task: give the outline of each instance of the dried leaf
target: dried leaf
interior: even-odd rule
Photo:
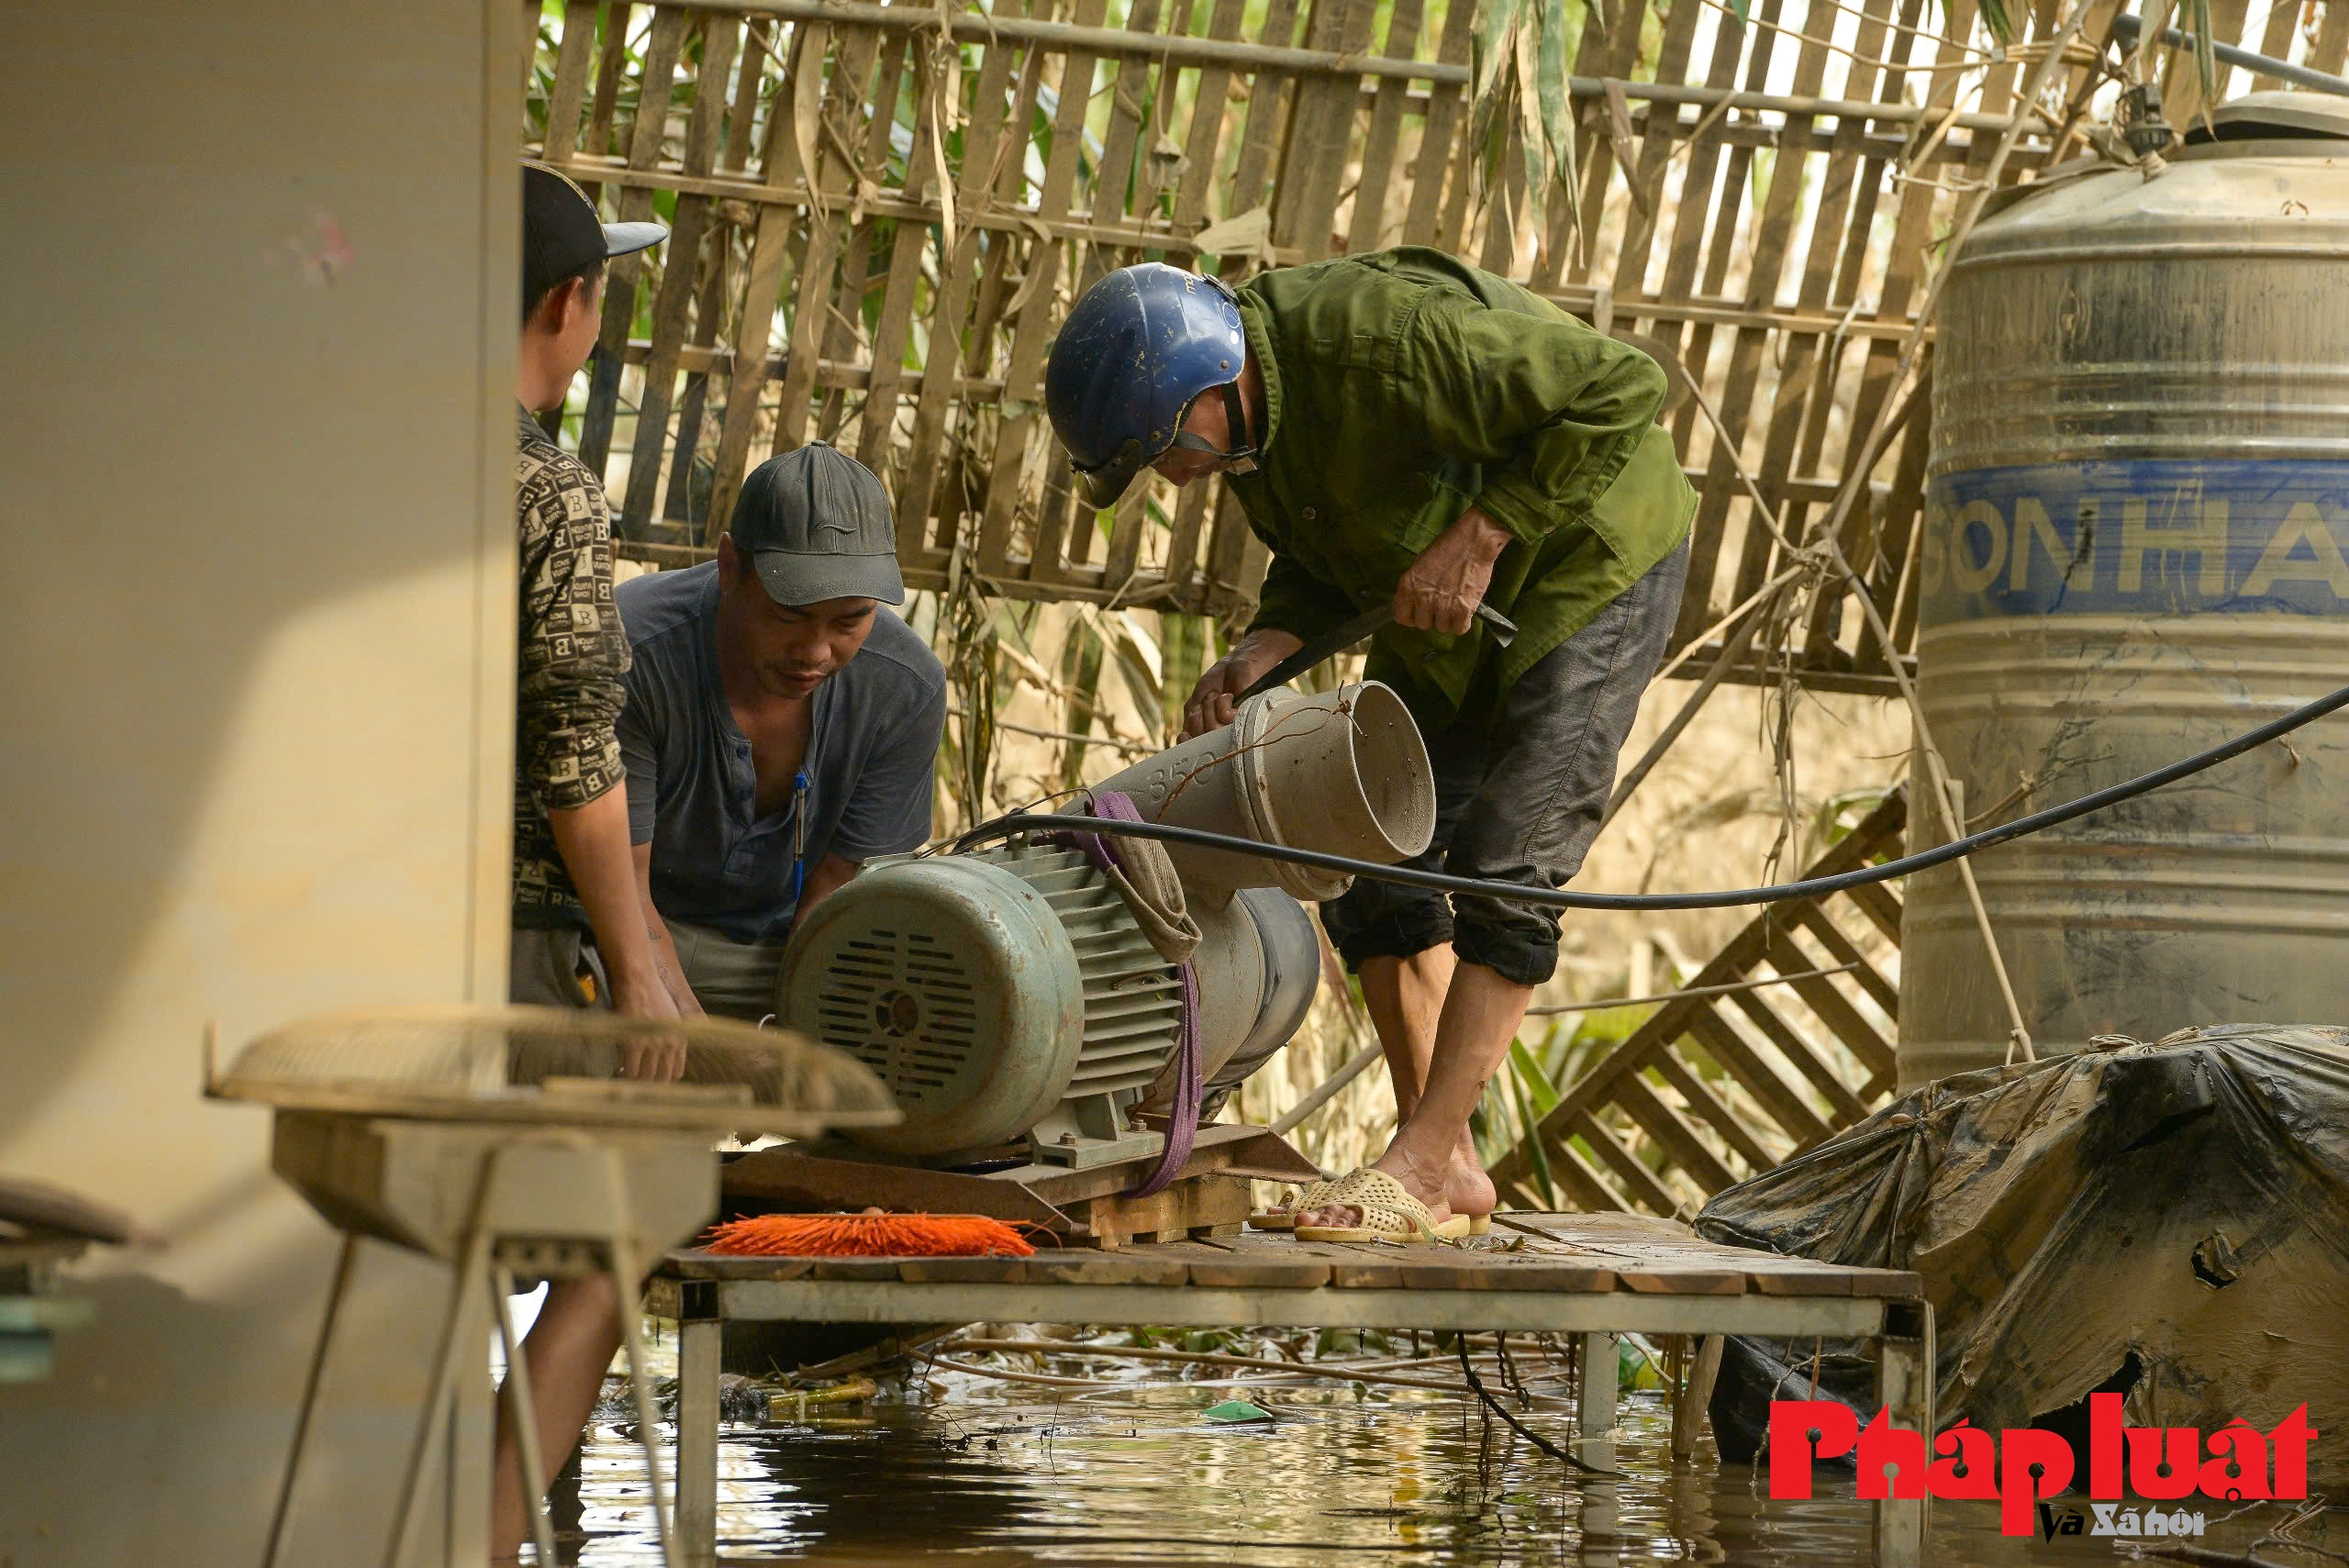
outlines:
[[[1492,10],[1482,19],[1475,40],[1474,85],[1471,100],[1470,139],[1479,147],[1484,177],[1488,184],[1498,161],[1492,146],[1494,128],[1505,120],[1507,98],[1513,90],[1516,73],[1508,68],[1515,30],[1514,0],[1496,0]],[[1502,24],[1487,34],[1486,28],[1497,22]]]
[[[2186,9],[2193,41],[2198,81],[2200,91],[2201,112],[2207,117],[2210,109],[2217,101],[2216,63],[2210,0],[2186,0]]]
[[[1473,42],[1474,64],[1472,97],[1480,104],[1491,95],[1501,77],[1516,34],[1524,0],[1489,0],[1478,19]]]
[[[1547,205],[1551,174],[1550,143],[1542,117],[1540,84],[1536,82],[1539,39],[1532,40],[1535,47],[1530,48],[1523,29],[1519,30],[1514,55],[1520,160],[1523,165],[1527,206],[1537,237],[1547,236]]]
[[[941,268],[950,265],[954,255],[958,235],[957,195],[946,143],[960,119],[961,50],[952,34],[957,8],[953,0],[937,0],[937,42],[921,54],[920,72],[925,112],[930,131],[931,159],[941,212]]]
[[[1219,256],[1237,255],[1253,258],[1269,256],[1272,223],[1268,208],[1261,205],[1237,216],[1208,226],[1195,236],[1194,241],[1201,254]]]
[[[1038,289],[1052,287],[1056,283],[1061,259],[1060,250],[1050,230],[1040,218],[1030,217],[1022,219],[1036,241],[1029,250],[1025,272],[1015,293],[1004,308],[1004,315],[1008,319],[1019,320]],[[1008,401],[1004,406],[1007,416],[1014,412],[1013,404]],[[1036,406],[1031,404],[1027,412],[1036,411]]]
[[[1167,734],[1176,733],[1181,727],[1185,706],[1205,666],[1205,617],[1167,611],[1159,617],[1163,640],[1162,667],[1162,723]]]
[[[1182,145],[1162,130],[1152,145],[1150,154],[1151,159],[1160,166],[1159,177],[1162,182],[1180,175],[1188,166],[1188,160]]]
[[[1570,217],[1578,239],[1587,247],[1587,236],[1583,234],[1578,202],[1579,175],[1576,160],[1574,117],[1567,88],[1570,67],[1567,52],[1567,21],[1564,0],[1542,0],[1536,78],[1540,84],[1541,114],[1556,176],[1564,190]]]
[[[1609,78],[1604,85],[1605,104],[1614,156],[1624,175],[1627,187],[1636,209],[1643,218],[1653,218],[1653,210],[1646,193],[1641,183],[1631,150],[1634,135],[1629,117],[1627,95],[1620,81]]]
[[[816,143],[823,87],[823,73],[820,68],[809,69],[804,62],[793,83],[790,120],[792,145],[801,181],[812,193],[818,183]],[[814,53],[820,67],[821,46],[819,34],[812,45],[803,46],[803,54]],[[812,217],[820,222],[821,207],[812,202],[809,210]]]

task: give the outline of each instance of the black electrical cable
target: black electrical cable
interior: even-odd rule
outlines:
[[[992,840],[1039,831],[1067,831],[1078,821],[1084,830],[1223,851],[1376,880],[1544,907],[1630,910],[1717,908],[1813,897],[1906,876],[2078,818],[2206,770],[2349,706],[2349,685],[2274,720],[2188,758],[2058,806],[1907,857],[1832,875],[1757,888],[1683,894],[1603,894],[1534,887],[1389,865],[1166,824],[1017,813],[979,824],[955,840],[956,853]]]
[[[1471,1364],[1465,1335],[1457,1340],[1457,1349],[1463,1373],[1471,1390],[1486,1407],[1546,1455],[1592,1473],[1620,1477],[1623,1473],[1593,1463],[1552,1443],[1522,1423],[1487,1390]],[[1506,1336],[1497,1336],[1497,1345]]]

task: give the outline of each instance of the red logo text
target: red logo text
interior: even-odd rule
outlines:
[[[1920,1433],[1893,1427],[1883,1409],[1862,1430],[1852,1409],[1835,1401],[1772,1401],[1769,1418],[1769,1496],[1796,1500],[1812,1496],[1812,1462],[1855,1452],[1861,1499],[1998,1499],[2004,1535],[2032,1534],[2035,1503],[2068,1488],[2080,1470],[2071,1444],[2054,1432],[2027,1429],[1993,1433],[1962,1422],[1934,1438],[1930,1465]],[[2205,1440],[2197,1428],[2126,1428],[2120,1394],[2091,1395],[2087,1486],[2091,1498],[2119,1499],[2126,1494],[2162,1502],[2199,1495],[2218,1501],[2306,1498],[2308,1446],[2318,1437],[2302,1405],[2265,1434],[2239,1418]]]

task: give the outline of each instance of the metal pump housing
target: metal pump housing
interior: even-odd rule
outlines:
[[[1039,817],[1038,835],[966,854],[907,857],[872,866],[807,913],[792,938],[781,981],[780,1021],[852,1055],[881,1076],[906,1115],[901,1124],[852,1132],[866,1147],[924,1162],[960,1163],[1015,1156],[1085,1165],[1123,1158],[1161,1137],[1135,1119],[1173,1103],[1182,1007],[1179,971],[1158,954],[1115,886],[1079,852],[1047,837],[1083,820]],[[1433,785],[1425,747],[1403,704],[1374,682],[1309,697],[1283,689],[1245,704],[1232,725],[1140,762],[1097,787],[1130,794],[1145,817],[1392,863],[1422,851],[1433,834]],[[1332,897],[1345,881],[1267,861],[1174,850],[1173,858],[1203,941],[1193,958],[1203,1077],[1211,1098],[1265,1062],[1300,1027],[1318,988],[1320,950],[1309,917],[1293,893]]]

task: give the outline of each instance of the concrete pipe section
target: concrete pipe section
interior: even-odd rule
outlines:
[[[1278,688],[1241,706],[1232,723],[1132,765],[1097,787],[1128,794],[1147,819],[1386,864],[1397,863],[1426,850],[1436,824],[1434,784],[1424,741],[1401,699],[1386,685],[1371,681],[1313,695]],[[1241,887],[1278,887],[1298,900],[1319,901],[1341,895],[1352,880],[1339,873],[1182,845],[1167,846],[1192,902],[1222,903]]]

